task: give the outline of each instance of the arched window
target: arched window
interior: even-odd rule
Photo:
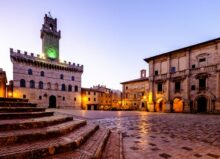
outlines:
[[[36,81],[32,80],[30,82],[30,88],[35,88],[35,82]]]
[[[75,85],[75,92],[78,92],[78,87],[79,86]]]
[[[32,69],[28,69],[28,75],[32,75],[33,74]]]
[[[74,75],[73,77],[72,75],[72,81],[76,80],[75,79]]]
[[[26,83],[24,79],[21,79],[20,82],[20,87],[26,87]]]
[[[68,91],[71,92],[72,90],[72,85],[69,85],[68,87]]]
[[[64,91],[66,90],[66,88],[65,84],[62,84],[61,90]]]
[[[52,24],[48,25],[50,26],[50,30],[53,30],[53,25]]]
[[[50,90],[51,88],[51,83],[49,81],[47,84],[47,89]]]
[[[39,89],[43,89],[43,82],[41,80],[39,83]]]
[[[55,85],[55,90],[58,90],[59,88],[59,86],[57,82]]]
[[[44,75],[44,71],[41,71],[40,74],[43,78]]]
[[[64,77],[62,73],[60,76],[60,79],[63,79]]]

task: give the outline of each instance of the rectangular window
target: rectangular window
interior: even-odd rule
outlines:
[[[90,101],[90,98],[88,98],[88,101]]]
[[[88,95],[90,95],[90,91],[89,90]]]
[[[206,60],[206,58],[203,58],[199,59],[199,62],[205,62]]]
[[[191,90],[195,90],[195,85],[192,85],[191,88]]]
[[[193,70],[195,68],[195,64],[193,64],[192,66]]]
[[[199,79],[199,90],[205,90],[206,88],[206,78],[203,78]]]
[[[136,94],[134,94],[134,99],[136,99]]]
[[[181,82],[180,81],[176,81],[175,84],[175,93],[180,92],[181,86]]]
[[[156,71],[154,73],[156,77],[158,74],[158,70],[154,70]]]
[[[162,83],[158,83],[157,88],[157,92],[162,92],[163,91],[162,88]]]
[[[175,73],[176,72],[176,68],[175,67],[171,67],[170,72],[171,73]]]
[[[94,101],[96,101],[96,98],[94,98]]]

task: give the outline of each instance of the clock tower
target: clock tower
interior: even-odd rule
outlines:
[[[52,17],[49,12],[49,15],[46,14],[44,18],[44,25],[43,23],[41,31],[42,47],[42,51],[44,55],[46,58],[47,59],[58,61],[59,61],[59,41],[61,37],[61,32],[59,31],[57,31],[57,19],[52,18]]]

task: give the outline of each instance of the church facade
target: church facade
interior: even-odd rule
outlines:
[[[149,65],[149,82],[150,88],[149,92],[151,95],[148,102],[148,106],[150,111],[162,112],[197,112],[201,113],[206,112],[211,113],[220,112],[220,38],[215,39],[172,51],[148,58],[144,59]]]
[[[10,55],[13,66],[13,97],[23,98],[27,98],[31,102],[37,103],[38,105],[43,107],[62,108],[68,107],[69,108],[80,109],[81,105],[81,76],[83,72],[83,65],[73,63],[60,60],[59,47],[59,41],[61,37],[61,32],[57,30],[57,19],[47,15],[45,15],[44,19],[44,23],[41,30],[42,48],[42,54],[36,56],[32,53],[22,52],[19,50],[10,49]]]

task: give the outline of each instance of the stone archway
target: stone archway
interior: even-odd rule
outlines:
[[[175,112],[183,112],[183,99],[178,97],[174,98],[172,106],[172,111]]]
[[[49,98],[49,108],[56,108],[56,97],[53,95],[52,94]]]
[[[161,98],[157,100],[155,107],[155,111],[158,112],[164,112],[165,111],[166,103],[164,99]]]
[[[197,112],[202,113],[207,112],[208,108],[207,110],[208,105],[208,101],[206,97],[202,96],[201,96],[197,98]]]

